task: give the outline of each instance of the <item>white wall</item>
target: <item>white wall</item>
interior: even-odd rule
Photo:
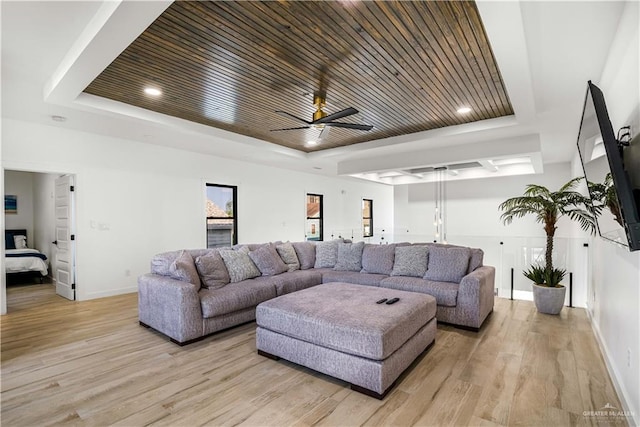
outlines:
[[[6,229],[21,229],[23,228],[27,230],[28,244],[31,248],[34,243],[34,215],[33,192],[33,174],[28,172],[12,171],[5,171],[4,192],[5,195],[17,195],[17,214],[5,214],[5,223]]]
[[[347,230],[361,227],[361,198],[374,198],[376,228],[393,229],[393,189],[389,186],[350,179],[329,178],[317,175],[294,172],[158,146],[3,118],[2,137],[2,162],[5,169],[27,170],[52,173],[70,173],[76,175],[77,225],[77,277],[78,299],[85,299],[136,291],[136,277],[149,271],[149,261],[155,253],[183,248],[200,248],[206,245],[205,220],[205,183],[238,185],[239,242],[263,242],[273,240],[302,240],[304,235],[306,191],[324,194],[325,239],[335,230]]]
[[[55,213],[54,200],[55,180],[58,174],[33,173],[33,205],[34,209],[33,240],[34,247],[47,256],[50,263],[50,275],[55,268],[55,251],[52,243],[55,239]]]
[[[593,240],[592,273],[591,286],[589,291],[588,310],[592,318],[592,323],[600,342],[608,366],[618,390],[626,404],[626,409],[634,414],[635,422],[629,419],[629,425],[640,423],[640,251],[633,252],[598,238]],[[637,135],[640,131],[640,75],[639,64],[640,40],[638,23],[640,19],[640,3],[629,1],[626,6],[604,70],[600,81],[593,81],[604,93],[610,117],[614,130],[628,124],[634,124],[632,131]]]

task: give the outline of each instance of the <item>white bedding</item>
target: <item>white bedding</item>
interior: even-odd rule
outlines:
[[[31,271],[38,271],[45,277],[48,273],[48,267],[45,261],[37,257],[5,257],[5,263],[6,273],[13,273]],[[30,253],[41,253],[37,250],[33,249],[7,249],[5,254]]]

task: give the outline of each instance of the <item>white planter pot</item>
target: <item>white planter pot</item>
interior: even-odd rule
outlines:
[[[560,287],[552,287],[540,286],[536,284],[532,284],[534,301],[537,309],[540,313],[551,314],[555,315],[559,314],[564,305],[566,290],[564,286],[560,285]]]

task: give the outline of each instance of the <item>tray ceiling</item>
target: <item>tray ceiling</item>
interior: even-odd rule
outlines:
[[[84,92],[172,116],[256,138],[306,152],[332,148],[514,114],[474,2],[308,1],[232,1],[196,2],[176,1],[124,51],[86,88]],[[300,123],[276,113],[280,109],[311,122],[314,110],[312,94],[320,90],[326,92],[328,115],[352,106],[360,112],[339,121],[373,125],[373,131],[362,131],[334,127],[318,146],[308,146],[306,142],[317,139],[319,130],[309,129],[274,132],[270,129],[297,127]],[[146,87],[158,88],[163,94],[154,98],[143,93]],[[471,107],[471,112],[463,115],[456,112],[462,106]]]

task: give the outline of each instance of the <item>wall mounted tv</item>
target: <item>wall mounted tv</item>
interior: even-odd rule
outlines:
[[[626,128],[626,133],[623,137],[615,135],[609,117],[602,91],[589,80],[577,144],[592,203],[599,212],[597,216],[597,225],[600,236],[625,246],[631,251],[640,250],[640,137],[631,138],[630,130]]]

